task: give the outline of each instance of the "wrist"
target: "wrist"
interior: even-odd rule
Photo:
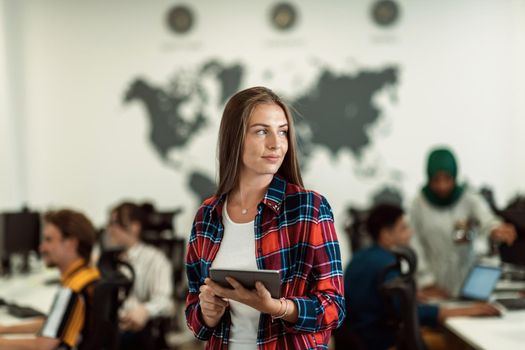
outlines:
[[[440,307],[438,313],[438,322],[443,324],[449,316],[448,311],[450,310]]]
[[[272,297],[271,301],[270,306],[267,313],[271,316],[276,316],[282,313],[283,307],[283,305],[280,299],[273,299]]]
[[[201,307],[198,311],[196,316],[199,322],[205,326],[209,328],[213,328],[217,326],[221,319],[222,315],[214,316],[216,317],[206,315],[203,311]]]
[[[202,315],[202,320],[205,326],[209,328],[213,328],[216,327],[220,320],[220,318],[215,318],[209,317],[203,314]]]
[[[274,315],[274,314],[271,315],[272,321],[276,320],[277,319],[281,319],[285,318],[288,314],[289,310],[289,304],[287,299],[283,297],[279,299],[280,307],[278,314]]]

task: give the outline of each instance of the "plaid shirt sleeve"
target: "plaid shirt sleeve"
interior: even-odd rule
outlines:
[[[202,318],[199,301],[199,289],[206,277],[202,275],[201,266],[201,259],[200,248],[201,242],[197,236],[197,232],[202,232],[201,228],[203,224],[204,212],[204,207],[200,207],[193,224],[189,242],[186,260],[186,268],[189,288],[189,292],[187,296],[185,313],[188,327],[199,340],[208,340],[212,335],[213,329],[206,326]]]
[[[318,221],[311,224],[309,240],[313,248],[314,255],[312,271],[315,275],[314,281],[307,295],[302,297],[289,297],[297,305],[298,313],[298,321],[294,324],[284,323],[288,332],[297,333],[315,333],[337,328],[341,325],[345,317],[345,308],[343,274],[339,246],[335,229],[332,211],[325,198],[321,197]]]

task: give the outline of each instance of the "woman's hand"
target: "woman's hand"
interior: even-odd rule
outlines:
[[[231,299],[249,306],[263,313],[265,313],[276,316],[280,311],[281,307],[281,303],[279,299],[273,299],[270,293],[260,281],[256,282],[256,289],[252,290],[246,289],[236,280],[230,277],[225,277],[232,287],[233,288],[225,288],[214,282],[209,277],[205,281],[205,286],[209,287],[213,292],[216,295],[226,299]]]
[[[204,322],[208,327],[212,328],[216,326],[219,322],[221,318],[224,314],[228,306],[228,302],[219,296],[214,292],[213,288],[206,284],[205,284],[200,287],[199,302]],[[208,277],[205,282],[210,280]]]
[[[506,243],[507,245],[511,245],[517,237],[517,233],[515,228],[512,224],[504,223],[494,228],[491,232],[491,238],[496,241]]]
[[[148,321],[149,317],[149,313],[143,304],[138,304],[134,309],[124,312],[120,319],[120,325],[119,325],[122,330],[129,330],[135,332],[137,332],[143,329]]]

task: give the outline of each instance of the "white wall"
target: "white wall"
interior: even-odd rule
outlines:
[[[0,210],[5,210],[18,209],[21,204],[25,203],[24,170],[25,161],[23,155],[25,147],[23,137],[21,134],[22,124],[21,120],[17,118],[17,108],[15,107],[17,99],[15,89],[17,85],[14,80],[15,70],[12,52],[10,49],[13,43],[13,37],[7,29],[9,27],[13,29],[12,24],[12,19],[7,15],[10,7],[6,1],[2,0],[0,3]]]
[[[8,133],[7,103],[8,99],[7,92],[7,82],[5,78],[0,81],[0,174],[7,174],[3,176],[7,176],[9,166],[8,157],[9,157],[8,150],[8,145],[9,145],[7,137]],[[4,3],[0,1],[0,53],[4,53],[6,44],[5,41],[5,16]],[[0,54],[0,76],[6,77],[7,67],[5,54]],[[8,181],[13,181],[10,177],[7,181],[0,182],[0,192],[3,196],[1,197],[7,196],[8,191]],[[7,199],[0,202],[0,206],[5,207]]]
[[[523,195],[525,192],[525,182],[524,178],[525,172],[525,88],[524,80],[525,74],[525,65],[522,63],[525,62],[525,1],[515,0],[513,3],[514,16],[513,21],[514,30],[512,35],[514,42],[512,55],[513,59],[513,84],[512,88],[513,96],[512,130],[513,132],[509,135],[512,140],[514,145],[513,160],[512,164],[508,166],[508,183],[517,185]]]
[[[178,37],[169,32],[163,22],[166,11],[178,1],[133,1],[3,0],[10,4],[8,16],[13,19],[6,32],[13,34],[16,81],[9,81],[19,96],[13,99],[24,120],[19,153],[24,182],[19,185],[17,176],[7,177],[9,185],[1,184],[0,198],[11,198],[10,202],[26,199],[36,207],[71,206],[84,209],[99,223],[104,222],[109,206],[123,198],[152,199],[161,207],[184,206],[186,213],[179,223],[179,231],[188,232],[197,201],[186,187],[186,175],[192,168],[200,168],[213,175],[217,126],[221,111],[220,106],[211,107],[210,113],[217,116],[199,139],[190,145],[186,152],[172,155],[184,164],[177,172],[162,163],[147,140],[149,126],[142,106],[137,103],[123,105],[122,98],[127,85],[136,77],[141,76],[160,86],[167,87],[173,74],[183,69],[193,71],[212,57],[227,63],[241,62],[248,68],[242,87],[265,83],[292,99],[310,89],[321,66],[337,72],[352,74],[364,69],[380,69],[389,64],[399,65],[400,73],[396,102],[392,102],[387,91],[379,94],[376,99],[383,112],[381,121],[370,130],[375,140],[359,161],[351,152],[340,152],[335,159],[323,148],[316,152],[305,178],[308,186],[326,195],[334,208],[340,227],[344,217],[344,208],[350,203],[366,205],[369,197],[383,182],[399,186],[410,199],[424,181],[424,161],[429,148],[437,144],[447,144],[454,148],[460,160],[461,176],[475,186],[489,184],[495,187],[499,202],[503,203],[518,191],[524,192],[525,163],[523,159],[525,124],[524,88],[525,30],[525,7],[519,0],[403,1],[401,23],[388,30],[378,28],[369,19],[370,1],[294,1],[300,12],[300,22],[294,31],[280,35],[267,24],[267,10],[275,1],[202,1],[183,2],[191,5],[198,17],[195,29],[186,36]],[[365,169],[373,163],[379,163],[374,179],[363,178],[356,169]],[[17,124],[4,117],[0,122],[14,130]],[[11,188],[17,188],[23,196],[10,194]],[[264,74],[268,69],[276,72],[271,79]],[[5,57],[0,57],[0,70],[6,65]]]

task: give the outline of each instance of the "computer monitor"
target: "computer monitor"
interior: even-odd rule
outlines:
[[[35,212],[25,211],[16,213],[4,213],[0,214],[0,256],[5,267],[9,268],[9,259],[14,254],[21,254],[24,258],[24,264],[23,269],[27,268],[27,258],[30,252],[39,252],[40,239],[41,235],[41,222],[39,213]]]

